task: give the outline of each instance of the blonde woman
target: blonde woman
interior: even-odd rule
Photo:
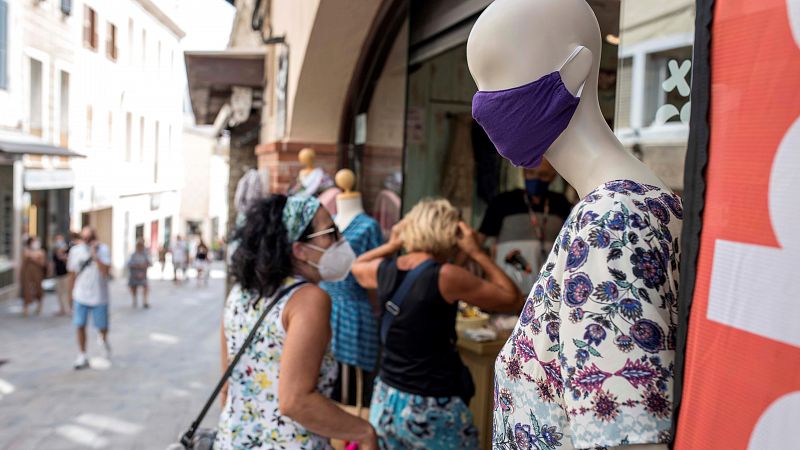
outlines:
[[[359,256],[351,271],[363,287],[378,290],[379,298],[385,306],[408,274],[416,268],[415,279],[399,308],[386,329],[383,354],[371,406],[370,421],[375,428],[382,448],[477,449],[477,432],[467,405],[473,389],[470,377],[457,352],[455,324],[458,300],[489,310],[511,310],[520,305],[522,298],[515,284],[479,248],[474,230],[459,220],[459,212],[445,199],[430,199],[418,203],[393,230],[389,243]],[[486,274],[486,279],[479,278],[462,268],[447,262],[460,251],[480,265]],[[393,256],[402,249],[406,252],[403,256]]]

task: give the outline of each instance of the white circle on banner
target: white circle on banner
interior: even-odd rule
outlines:
[[[800,48],[800,0],[787,0],[787,14],[791,30],[796,43]]]
[[[779,398],[768,407],[759,419],[750,437],[747,450],[766,450],[791,448],[786,445],[794,445],[797,441],[798,424],[800,424],[800,390]]]

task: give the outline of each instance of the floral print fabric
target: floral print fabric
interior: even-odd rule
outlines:
[[[667,442],[670,438],[678,286],[679,244],[678,239],[682,222],[682,206],[680,198],[657,187],[626,180],[608,182],[591,193],[575,206],[538,277],[520,316],[517,326],[496,360],[493,447],[497,449],[584,449],[631,444]]]
[[[381,450],[420,449],[418,450],[478,450],[478,434],[470,411],[464,401],[457,397],[429,397],[408,393],[388,385],[378,379],[375,383],[375,387],[370,409],[370,421],[377,433]]]
[[[226,405],[222,410],[214,449],[283,449],[290,450],[331,449],[328,439],[311,433],[290,418],[281,415],[278,406],[278,391],[280,359],[286,334],[281,321],[282,312],[296,289],[284,296],[265,318],[260,331],[249,348],[242,356],[229,379],[228,395]],[[224,325],[228,354],[232,357],[236,354],[260,315],[273,299],[257,299],[253,294],[243,291],[236,284],[228,296],[224,312]],[[329,351],[323,356],[317,390],[324,395],[330,396],[338,369],[338,365]],[[287,279],[284,287],[299,280]]]

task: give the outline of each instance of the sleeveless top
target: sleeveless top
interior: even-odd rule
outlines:
[[[521,313],[518,324],[496,360],[493,449],[549,449],[570,450],[666,442],[670,440],[673,393],[674,358],[678,317],[679,238],[682,221],[682,207],[680,198],[657,187],[626,180],[606,182],[576,205],[563,227]]]
[[[401,306],[400,311],[391,324],[383,352],[379,376],[385,384],[408,393],[429,397],[449,397],[462,395],[460,381],[463,375],[463,366],[455,346],[457,337],[455,329],[457,305],[448,303],[443,297],[438,288],[439,275],[442,265],[436,262],[418,277]],[[387,313],[384,306],[409,272],[397,269],[397,258],[382,261],[378,273],[378,297],[381,301],[383,314]]]
[[[290,418],[280,415],[278,399],[280,360],[286,335],[281,319],[285,306],[299,287],[294,289],[278,301],[277,305],[269,312],[249,349],[245,352],[230,376],[227,401],[221,415],[214,449],[272,449],[276,448],[298,450],[331,449],[328,439],[314,434]],[[273,299],[257,299],[255,294],[243,291],[237,283],[232,289],[226,301],[223,320],[228,353],[231,357],[236,354],[260,315]],[[328,349],[322,359],[317,387],[318,391],[326,396],[330,396],[338,370],[336,362]],[[282,288],[300,280],[290,277],[283,284]]]

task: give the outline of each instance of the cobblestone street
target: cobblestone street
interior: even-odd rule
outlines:
[[[153,450],[162,449],[175,440],[196,415],[210,392],[219,373],[219,324],[224,294],[224,273],[221,266],[213,270],[208,288],[196,287],[194,280],[177,287],[169,280],[151,280],[151,306],[150,310],[133,309],[124,279],[116,279],[111,286],[110,338],[113,352],[110,365],[102,357],[93,328],[88,336],[92,369],[77,371],[71,367],[78,351],[71,319],[55,316],[57,300],[51,292],[45,298],[45,311],[38,317],[23,318],[18,301],[0,302],[0,449],[142,449]],[[218,416],[217,405],[208,414],[205,425],[213,424]]]

